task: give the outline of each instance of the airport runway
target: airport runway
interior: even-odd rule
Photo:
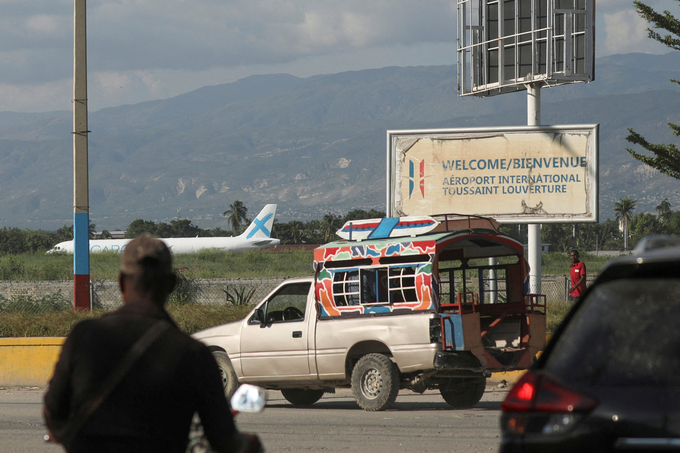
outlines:
[[[268,405],[262,414],[241,414],[236,419],[241,430],[258,432],[268,452],[362,452],[381,453],[454,451],[459,452],[486,452],[497,451],[500,438],[499,424],[500,404],[508,389],[499,389],[494,385],[489,385],[483,399],[476,407],[466,410],[451,410],[438,393],[433,391],[420,395],[407,391],[401,391],[392,409],[381,412],[366,412],[358,408],[349,390],[340,390],[335,394],[327,394],[319,402],[308,408],[294,408],[278,392],[270,391]],[[42,439],[45,431],[41,415],[43,387],[26,388],[0,388],[0,450],[4,453],[54,453],[64,451],[60,446],[44,443]]]

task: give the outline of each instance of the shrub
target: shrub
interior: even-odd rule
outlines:
[[[183,305],[194,302],[199,294],[201,294],[202,290],[196,279],[185,275],[186,269],[180,266],[175,266],[175,274],[177,279],[176,286],[173,292],[170,296],[169,301],[170,304]]]
[[[233,306],[248,305],[250,302],[257,288],[248,289],[248,287],[243,285],[234,285],[230,286],[228,285],[222,290],[225,294],[226,300],[229,304]]]
[[[38,298],[22,295],[10,299],[0,296],[0,312],[6,313],[15,312],[38,313],[48,313],[61,311],[72,310],[72,305],[62,294],[60,290],[56,293]]]

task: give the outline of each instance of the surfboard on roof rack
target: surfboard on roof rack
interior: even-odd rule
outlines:
[[[344,224],[343,227],[335,233],[343,239],[359,241],[367,239],[380,239],[401,237],[416,236],[430,232],[438,226],[440,222],[429,216],[410,216],[406,217],[398,217],[349,221]]]

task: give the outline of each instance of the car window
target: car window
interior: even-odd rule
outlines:
[[[547,370],[563,380],[578,387],[657,386],[680,387],[680,280],[667,278],[617,279],[594,287],[572,318],[548,357],[545,364]]]
[[[266,323],[289,321],[303,321],[305,314],[308,294],[311,286],[310,282],[297,283],[289,284],[282,287],[262,306],[264,312]],[[260,322],[252,317],[249,322],[253,325]]]

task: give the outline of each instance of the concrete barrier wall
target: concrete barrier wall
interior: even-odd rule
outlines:
[[[0,386],[43,386],[47,384],[51,377],[65,338],[57,337],[45,338],[0,338]],[[491,380],[497,382],[505,381],[510,384],[514,383],[525,371],[521,370],[501,373],[494,373]],[[546,335],[546,341],[550,341],[551,335]]]
[[[47,337],[43,338],[0,338],[0,386],[42,386],[47,384],[52,375],[54,367],[59,356],[65,338],[57,337]]]

